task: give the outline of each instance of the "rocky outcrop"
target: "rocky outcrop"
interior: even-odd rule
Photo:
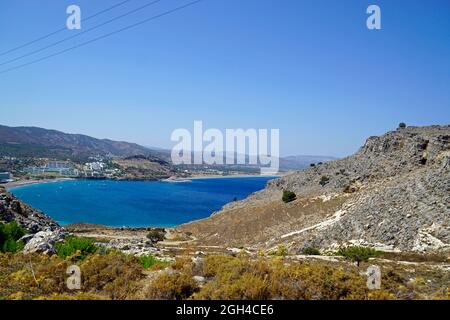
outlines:
[[[281,243],[288,245],[295,253],[307,246],[329,249],[348,244],[359,244],[391,250],[414,251],[450,251],[450,126],[446,126],[410,127],[389,132],[379,137],[370,137],[362,147],[352,156],[305,169],[271,181],[265,189],[252,195],[247,199],[227,205],[212,217],[179,227],[181,231],[194,233],[196,237],[207,242],[213,240],[215,244],[250,245],[260,247],[269,247]],[[299,199],[289,204],[281,203],[282,190],[294,191]]]
[[[22,202],[10,193],[2,186],[0,186],[0,221],[6,222],[15,221],[20,225],[27,230],[28,233],[34,234],[40,231],[56,231],[61,229],[61,226],[52,219],[41,212]]]
[[[299,194],[305,195],[349,191],[360,185],[401,176],[417,170],[426,169],[416,173],[432,174],[439,169],[439,165],[444,159],[443,152],[448,151],[450,147],[450,126],[432,126],[428,127],[410,127],[389,132],[382,136],[368,138],[363,147],[350,157],[318,165],[273,181],[269,182],[268,189],[289,189]]]
[[[64,238],[67,233],[65,231],[61,226],[52,219],[41,212],[23,203],[6,190],[3,186],[0,186],[0,223],[7,223],[13,221],[15,221],[27,231],[27,233],[21,240],[25,243],[24,252],[27,253],[41,253],[50,255],[55,253],[54,244]]]
[[[63,240],[66,235],[66,233],[62,231],[41,231],[33,235],[28,235],[22,238],[22,239],[26,244],[23,250],[24,253],[40,253],[44,254],[51,255],[56,253],[54,246],[56,242]]]
[[[142,256],[153,255],[159,253],[159,249],[155,247],[153,242],[147,239],[143,238],[139,239],[137,238],[135,239],[113,239],[108,242],[104,243],[100,242],[96,244],[98,245],[109,249],[119,250],[124,253],[127,254],[139,257]]]

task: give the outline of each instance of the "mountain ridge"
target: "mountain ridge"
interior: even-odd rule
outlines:
[[[82,158],[100,156],[123,157],[144,156],[155,157],[167,162],[171,162],[171,151],[164,148],[142,146],[138,144],[124,141],[118,141],[105,138],[100,139],[83,134],[66,133],[58,130],[44,128],[33,126],[21,126],[13,127],[0,125],[0,155],[19,157],[35,157],[64,159],[71,158]],[[297,155],[293,156],[279,157],[280,171],[301,170],[313,164],[337,159],[336,157],[319,155]],[[255,167],[246,163],[244,166]],[[248,156],[246,158],[248,162]]]
[[[0,150],[2,154],[13,156],[17,154],[20,155],[30,155],[34,152],[44,155],[47,151],[50,156],[54,156],[58,158],[71,157],[110,156],[123,156],[146,155],[157,156],[160,152],[152,150],[140,145],[123,141],[116,141],[109,139],[99,139],[83,134],[74,134],[66,133],[56,130],[30,126],[12,127],[0,125]]]

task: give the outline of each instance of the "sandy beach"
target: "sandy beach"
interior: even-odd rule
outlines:
[[[7,184],[1,184],[8,190],[9,190],[13,188],[22,186],[35,184],[42,183],[49,183],[61,181],[72,180],[76,180],[73,178],[57,178],[53,179],[42,179],[36,180],[38,179],[32,180],[21,180],[5,183]]]

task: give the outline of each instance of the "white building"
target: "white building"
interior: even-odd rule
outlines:
[[[103,171],[105,164],[102,162],[89,162],[91,163],[86,163],[85,166],[86,169],[92,171]]]
[[[8,172],[0,172],[0,183],[6,183],[12,181],[12,175]]]

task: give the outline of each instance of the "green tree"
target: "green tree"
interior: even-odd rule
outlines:
[[[147,234],[147,238],[153,242],[165,241],[165,232],[162,230],[152,230]]]
[[[399,128],[402,129],[406,128],[406,123],[402,122],[400,123],[399,124]]]
[[[291,191],[286,190],[284,191],[283,192],[282,201],[286,203],[293,201],[296,199],[296,195],[295,193]]]
[[[16,221],[13,221],[6,224],[0,224],[0,252],[16,252],[22,250],[24,245],[23,242],[18,240],[26,234],[25,230],[18,225]]]
[[[303,247],[302,253],[305,255],[320,255],[320,251],[316,248],[312,247],[305,247],[304,249]]]
[[[382,253],[381,252],[371,248],[359,246],[351,246],[353,247],[340,248],[337,252],[336,254],[344,257],[349,260],[353,261],[357,263],[357,266],[359,266],[360,262],[368,261],[369,258],[378,256]]]

